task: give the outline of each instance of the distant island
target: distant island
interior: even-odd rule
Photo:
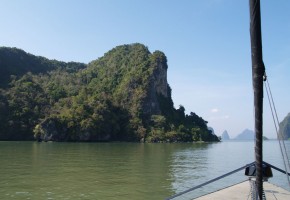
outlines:
[[[288,113],[288,114],[282,121],[279,125],[279,134],[280,134],[282,138],[280,139],[289,140],[290,140],[290,113]]]
[[[230,140],[230,137],[227,131],[225,130],[222,134],[221,138],[222,140],[223,141]]]
[[[142,44],[136,43],[134,44],[117,46],[98,59],[94,60],[87,64],[75,62],[68,63],[33,55],[16,48],[0,47],[0,140],[27,140],[50,141],[123,141],[146,142],[182,142],[219,141],[218,137],[207,126],[207,122],[195,113],[185,114],[185,108],[181,105],[176,110],[173,103],[171,95],[171,89],[167,81],[167,59],[164,53],[160,51],[150,52],[146,46]]]
[[[222,141],[233,140],[253,140],[255,139],[255,135],[253,130],[246,129],[243,131],[234,138],[232,139],[230,138],[228,132],[225,130],[222,134],[221,139]],[[264,136],[263,135],[263,140],[268,140],[268,138]]]
[[[244,130],[244,131],[237,135],[234,139],[237,140],[254,140],[255,136],[254,131],[247,129]]]

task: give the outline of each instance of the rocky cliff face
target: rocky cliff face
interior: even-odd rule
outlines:
[[[171,97],[168,91],[169,86],[167,82],[167,69],[168,69],[166,56],[161,52],[157,51],[153,53],[152,58],[153,56],[151,67],[153,67],[153,72],[151,76],[150,75],[149,84],[148,95],[145,100],[144,102],[143,109],[145,116],[157,115],[161,114],[160,104],[158,100],[158,95],[162,96],[166,98],[171,98]]]
[[[168,93],[167,90],[168,86],[167,79],[167,71],[168,67],[167,64],[167,60],[164,54],[160,52],[155,52],[152,54],[159,54],[157,59],[156,60],[156,65],[152,78],[153,84],[152,84],[154,89],[155,89],[157,94],[163,95],[164,97],[168,97]]]

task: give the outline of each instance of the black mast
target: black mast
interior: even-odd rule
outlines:
[[[263,104],[263,78],[265,73],[265,69],[262,57],[262,48],[261,25],[260,0],[250,0],[250,25],[251,47],[252,69],[252,75],[254,94],[255,119],[255,149],[256,171],[256,183],[259,199],[263,199],[263,185],[262,164],[263,160],[262,147],[263,147],[262,142],[263,131],[262,128],[263,120],[262,122]]]

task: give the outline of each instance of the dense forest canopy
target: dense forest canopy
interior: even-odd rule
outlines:
[[[135,44],[118,46],[106,53],[102,57],[87,64],[71,62],[67,63],[32,55],[19,49],[2,47],[0,53],[0,140],[30,140],[75,141],[135,141],[158,142],[219,141],[217,136],[211,133],[207,126],[207,122],[193,112],[187,115],[184,107],[174,108],[171,96],[171,89],[167,82],[167,58],[161,51],[150,52],[146,46],[137,43]]]
[[[69,72],[75,72],[81,69],[86,67],[86,65],[81,63],[71,62],[67,63],[55,60],[50,60],[46,58],[39,56],[35,56],[24,51],[16,48],[0,47],[0,87],[6,87],[10,80],[11,76],[15,76],[19,77],[23,75],[28,72],[35,73],[33,74],[45,73],[54,70],[58,69],[62,69]]]

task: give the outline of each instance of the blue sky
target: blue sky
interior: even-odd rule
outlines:
[[[118,45],[129,44],[137,42],[145,44],[151,52],[161,50],[166,54],[168,61],[168,81],[172,89],[173,100],[176,107],[183,105],[188,113],[192,111],[207,120],[209,126],[213,127],[217,135],[221,135],[224,130],[228,131],[232,138],[247,128],[253,129],[254,125],[253,112],[253,101],[251,77],[251,65],[248,0],[129,0],[24,0],[0,0],[0,46],[17,47],[33,54],[64,61],[77,61],[87,63],[102,56],[107,51]],[[262,0],[262,29],[264,61],[280,121],[290,112],[289,78],[290,72],[290,1],[286,0],[275,1],[271,0]],[[265,99],[264,112],[264,135],[271,138],[275,137],[275,131],[267,99]]]

